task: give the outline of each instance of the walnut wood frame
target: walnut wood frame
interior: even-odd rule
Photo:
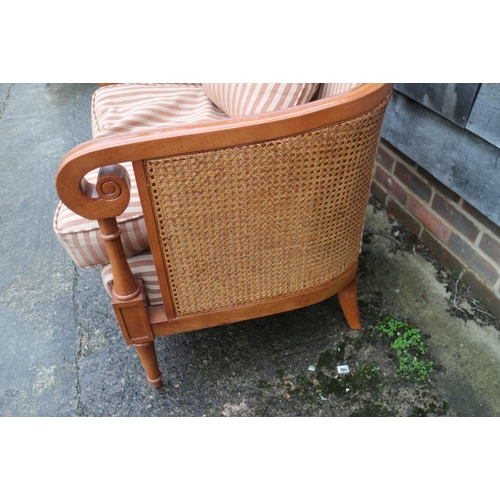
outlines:
[[[147,380],[155,387],[160,386],[162,377],[156,358],[154,338],[269,315],[311,305],[337,294],[346,319],[351,328],[360,329],[361,325],[356,296],[356,279],[357,263],[324,286],[283,297],[207,312],[177,317],[170,295],[168,279],[165,275],[149,198],[149,194],[143,172],[143,160],[221,149],[273,140],[292,136],[333,124],[345,122],[370,112],[391,96],[392,84],[364,84],[350,92],[281,111],[245,117],[178,127],[158,128],[95,139],[75,147],[63,159],[56,178],[57,191],[63,203],[82,217],[98,221],[102,240],[104,240],[113,272],[112,304],[126,343],[135,347],[146,372]],[[116,219],[126,208],[130,198],[128,174],[120,164],[127,161],[133,162],[153,255],[165,306],[149,306],[141,281],[135,279],[125,256]],[[83,177],[90,171],[102,167],[96,185],[89,184]]]

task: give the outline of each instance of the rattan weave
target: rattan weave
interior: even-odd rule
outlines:
[[[298,135],[271,141],[200,153],[144,161],[164,264],[167,273],[176,314],[180,316],[209,311],[285,296],[325,285],[357,263],[360,243],[376,148],[387,99],[373,111],[357,118]]]

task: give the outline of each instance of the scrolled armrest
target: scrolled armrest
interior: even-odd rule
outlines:
[[[60,198],[67,207],[77,214],[88,219],[95,220],[118,217],[128,206],[130,199],[130,179],[127,171],[122,165],[116,164],[102,167],[99,172],[96,185],[89,182],[83,177],[92,169],[83,169],[74,164],[63,162],[56,178],[56,187]]]

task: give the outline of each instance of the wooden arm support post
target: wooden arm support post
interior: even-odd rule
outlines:
[[[89,219],[97,220],[100,231],[100,237],[104,242],[113,274],[112,297],[112,305],[126,343],[134,346],[145,369],[148,381],[157,388],[161,385],[162,375],[159,369],[154,344],[154,336],[151,330],[148,311],[146,307],[147,301],[142,282],[135,279],[125,255],[121,238],[121,232],[116,219],[127,207],[130,199],[130,182],[127,171],[120,165],[101,167],[96,185],[89,184],[83,177],[89,169],[88,167],[73,172],[68,168],[60,170],[58,177],[58,188],[61,198],[68,207],[80,215]]]
[[[116,218],[99,219],[100,237],[104,241],[113,272],[112,305],[124,337],[127,344],[131,344],[136,350],[146,372],[148,382],[155,387],[161,386],[162,375],[159,369],[154,344],[154,337],[150,325],[146,304],[146,297],[141,280],[136,280],[125,256],[121,239],[121,230],[118,226]]]

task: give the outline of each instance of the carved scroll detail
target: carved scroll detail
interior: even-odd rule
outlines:
[[[80,168],[70,163],[58,173],[57,182],[58,192],[64,204],[75,213],[90,220],[96,220],[117,217],[127,208],[130,200],[130,180],[126,169],[119,164],[102,167],[99,172],[97,183],[93,185],[83,177],[90,171],[94,169],[90,167]]]
[[[100,178],[96,186],[96,191],[99,196],[104,199],[109,200],[114,200],[120,198],[124,192],[123,185],[117,178]]]

